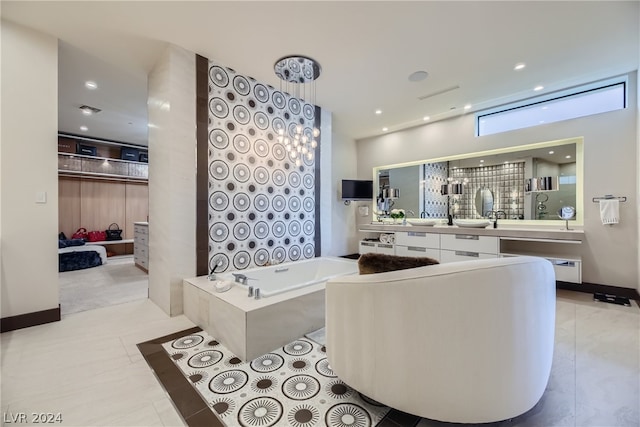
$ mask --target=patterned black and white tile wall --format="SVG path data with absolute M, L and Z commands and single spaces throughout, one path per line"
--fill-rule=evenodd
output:
M 468 182 L 465 186 L 463 194 L 459 196 L 452 196 L 452 213 L 460 218 L 481 218 L 476 208 L 476 194 L 479 189 L 487 188 L 492 192 L 494 201 L 493 210 L 504 210 L 508 219 L 516 219 L 524 216 L 524 162 L 512 163 L 492 166 L 450 169 L 450 176 L 460 181 L 467 177 Z
M 218 264 L 216 271 L 239 270 L 253 267 L 315 257 L 316 215 L 316 156 L 312 159 L 304 158 L 300 166 L 296 166 L 294 157 L 278 139 L 278 131 L 282 128 L 291 139 L 298 124 L 303 126 L 305 134 L 310 135 L 314 126 L 319 127 L 315 106 L 213 62 L 209 60 L 209 94 L 208 98 L 209 120 L 208 131 L 209 195 L 209 269 Z
M 423 204 L 421 212 L 425 212 L 425 216 L 429 218 L 446 218 L 447 214 L 447 201 L 446 196 L 442 196 L 441 191 L 441 186 L 447 183 L 448 171 L 448 166 L 447 162 L 441 162 L 437 163 L 427 163 L 422 165 L 422 178 L 421 183 L 423 195 Z

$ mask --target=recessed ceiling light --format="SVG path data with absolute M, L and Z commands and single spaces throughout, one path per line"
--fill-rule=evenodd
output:
M 383 127 L 382 130 L 384 132 L 388 131 L 388 128 L 387 127 Z
M 416 71 L 411 74 L 408 76 L 409 81 L 414 82 L 418 82 L 423 80 L 427 78 L 428 74 L 426 71 Z
M 505 161 L 504 164 L 509 164 L 509 162 L 507 161 Z
M 545 88 L 543 87 L 545 86 L 539 85 L 533 88 L 535 89 L 532 90 L 536 91 L 539 91 Z
M 88 131 L 88 128 L 85 126 L 80 126 L 80 130 L 84 132 Z
M 85 109 L 81 108 L 81 110 L 83 114 L 88 116 L 93 114 L 93 112 L 89 109 Z
M 375 114 L 378 115 L 382 114 L 382 110 L 378 109 L 376 111 L 375 109 Z
M 430 120 L 430 117 L 429 116 L 425 116 L 424 115 L 423 120 L 426 121 Z
M 480 160 L 480 163 L 484 163 L 484 160 Z
M 548 152 L 550 153 L 548 154 L 554 154 L 554 151 L 552 150 Z
M 88 89 L 94 90 L 97 89 L 98 86 L 96 82 L 92 81 L 86 81 L 85 83 L 85 87 Z
M 566 155 L 565 158 L 570 159 L 571 157 L 571 155 Z
M 467 110 L 471 108 L 472 106 L 469 104 L 468 104 L 464 106 L 464 109 Z
M 514 70 L 521 70 L 525 68 L 526 66 L 526 64 L 524 63 L 518 63 L 514 66 Z

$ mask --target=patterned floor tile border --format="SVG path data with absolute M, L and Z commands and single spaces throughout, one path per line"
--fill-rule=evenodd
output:
M 211 410 L 215 412 L 227 427 L 263 427 L 278 426 L 305 427 L 320 426 L 343 427 L 362 427 L 377 426 L 390 409 L 359 393 L 337 378 L 327 360 L 324 346 L 303 338 L 297 340 L 271 353 L 266 354 L 250 362 L 243 362 L 226 348 L 203 330 L 183 336 L 161 344 L 180 371 L 191 383 Z

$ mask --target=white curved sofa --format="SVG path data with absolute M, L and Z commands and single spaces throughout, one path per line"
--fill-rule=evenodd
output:
M 448 263 L 378 274 L 338 277 L 326 283 L 326 317 L 327 355 L 332 369 L 341 380 L 360 392 L 390 407 L 433 420 L 464 423 L 484 423 L 513 418 L 531 409 L 540 400 L 548 381 L 553 357 L 555 321 L 555 274 L 550 261 L 535 257 L 513 257 Z

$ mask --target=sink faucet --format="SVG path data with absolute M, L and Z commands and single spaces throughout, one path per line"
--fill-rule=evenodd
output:
M 423 210 L 420 214 L 420 218 L 426 218 L 428 215 L 430 218 L 430 214 L 428 212 L 424 211 Z
M 415 212 L 411 210 L 407 210 L 407 212 L 413 214 L 411 215 L 415 216 Z
M 237 273 L 232 273 L 232 274 L 234 277 L 236 282 L 240 284 L 246 285 L 248 280 L 248 277 L 243 274 Z
M 498 224 L 498 219 L 501 213 L 503 215 L 503 219 L 507 218 L 506 212 L 502 210 L 493 211 L 495 210 L 493 210 L 488 212 L 487 217 L 487 218 L 491 220 L 492 219 L 494 220 L 493 224 L 493 228 L 497 228 Z

